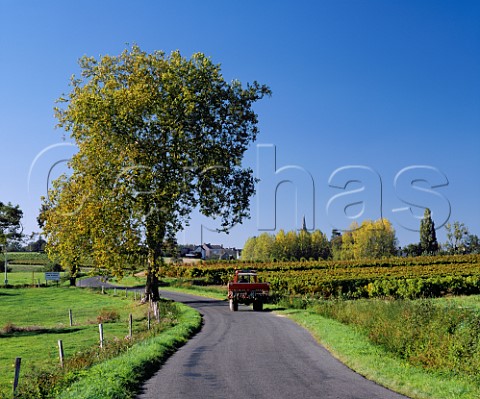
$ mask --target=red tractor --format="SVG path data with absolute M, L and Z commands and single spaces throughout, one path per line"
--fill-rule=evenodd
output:
M 235 273 L 233 281 L 229 282 L 227 286 L 228 290 L 228 295 L 230 310 L 233 311 L 237 311 L 239 302 L 240 303 L 247 305 L 253 304 L 253 311 L 259 311 L 263 310 L 263 304 L 268 299 L 270 287 L 268 283 L 262 283 L 258 281 L 258 276 L 256 270 L 235 270 Z

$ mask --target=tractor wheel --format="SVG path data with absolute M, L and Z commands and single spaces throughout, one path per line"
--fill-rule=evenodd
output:
M 262 311 L 263 309 L 263 302 L 260 300 L 258 300 L 253 302 L 253 310 L 256 311 Z
M 229 306 L 231 311 L 238 311 L 238 302 L 232 299 L 230 299 L 229 302 Z

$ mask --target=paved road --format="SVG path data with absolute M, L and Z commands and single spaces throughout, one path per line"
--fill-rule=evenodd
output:
M 204 325 L 201 331 L 169 359 L 155 375 L 143 385 L 142 393 L 136 399 L 216 399 L 355 399 L 404 399 L 406 398 L 379 386 L 355 373 L 335 359 L 311 337 L 309 333 L 288 319 L 269 312 L 253 312 L 250 307 L 240 306 L 238 312 L 230 312 L 226 302 L 181 294 L 162 292 L 163 296 L 186 304 L 199 310 L 204 318 Z

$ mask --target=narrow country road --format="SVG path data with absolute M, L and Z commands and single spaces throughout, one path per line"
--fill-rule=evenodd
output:
M 226 302 L 188 295 L 162 291 L 163 296 L 186 304 L 196 309 L 203 315 L 204 323 L 202 330 L 172 356 L 151 379 L 145 383 L 137 399 L 253 399 L 405 399 L 404 396 L 394 393 L 356 374 L 334 358 L 312 338 L 309 333 L 287 318 L 278 316 L 269 312 L 253 312 L 250 307 L 240 305 L 238 312 L 230 312 Z

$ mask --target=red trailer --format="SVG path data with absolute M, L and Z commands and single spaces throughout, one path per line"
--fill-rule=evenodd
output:
M 233 281 L 229 282 L 227 286 L 228 290 L 228 296 L 230 308 L 231 311 L 237 311 L 239 302 L 240 303 L 247 305 L 253 304 L 253 311 L 261 311 L 263 308 L 263 304 L 268 299 L 270 287 L 268 283 L 263 283 L 258 281 L 258 276 L 256 270 L 235 270 L 235 273 Z

